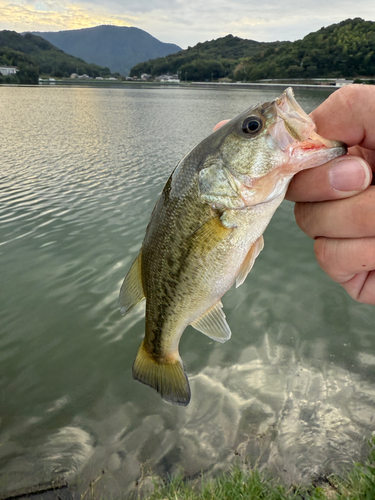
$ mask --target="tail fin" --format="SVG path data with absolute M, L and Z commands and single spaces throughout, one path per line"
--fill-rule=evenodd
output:
M 179 357 L 173 362 L 161 363 L 148 354 L 142 341 L 137 354 L 133 367 L 133 378 L 155 389 L 161 396 L 165 400 L 174 404 L 185 406 L 189 405 L 191 394 L 189 384 L 181 359 Z

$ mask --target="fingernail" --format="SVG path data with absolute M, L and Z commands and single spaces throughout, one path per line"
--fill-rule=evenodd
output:
M 331 187 L 336 190 L 345 192 L 352 191 L 360 191 L 364 189 L 369 185 L 371 176 L 369 167 L 365 161 L 359 158 L 349 158 L 345 159 L 338 159 L 332 166 L 329 173 Z

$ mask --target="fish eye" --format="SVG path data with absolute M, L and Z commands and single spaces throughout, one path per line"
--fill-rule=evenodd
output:
M 245 134 L 249 134 L 252 135 L 260 131 L 262 127 L 262 122 L 259 118 L 255 116 L 252 116 L 245 119 L 242 125 L 242 130 Z

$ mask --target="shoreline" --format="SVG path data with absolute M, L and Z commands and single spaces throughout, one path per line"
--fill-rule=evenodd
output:
M 259 82 L 249 83 L 244 82 L 238 83 L 226 83 L 204 82 L 191 82 L 191 86 L 205 87 L 212 88 L 223 88 L 227 87 L 236 88 L 246 89 L 250 88 L 259 90 L 265 88 L 283 88 L 292 87 L 297 89 L 316 90 L 329 90 L 333 91 L 339 89 L 339 86 L 331 85 L 312 84 L 294 83 L 296 82 L 274 83 L 270 82 L 264 83 Z
M 137 81 L 132 82 L 126 81 L 117 81 L 75 80 L 64 79 L 60 80 L 41 82 L 37 85 L 25 85 L 28 86 L 47 87 L 62 86 L 67 86 L 103 88 L 132 88 L 157 89 L 166 88 L 212 89 L 221 90 L 276 89 L 284 89 L 291 86 L 295 89 L 331 91 L 339 90 L 340 86 L 325 84 L 321 84 L 299 83 L 290 81 L 282 83 L 276 82 L 237 82 L 233 83 L 211 82 L 182 82 L 178 83 Z M 24 85 L 8 85 L 9 86 L 26 86 Z

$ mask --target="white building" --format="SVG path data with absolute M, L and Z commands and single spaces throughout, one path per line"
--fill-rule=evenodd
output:
M 178 75 L 172 75 L 166 74 L 168 75 L 161 75 L 155 78 L 155 81 L 163 82 L 176 83 L 180 83 L 180 78 L 179 80 Z
M 13 75 L 17 73 L 17 68 L 13 66 L 0 66 L 0 73 L 5 76 L 6 75 Z
M 354 82 L 354 80 L 338 79 L 336 79 L 336 83 L 335 86 L 337 87 L 341 87 L 355 83 Z

